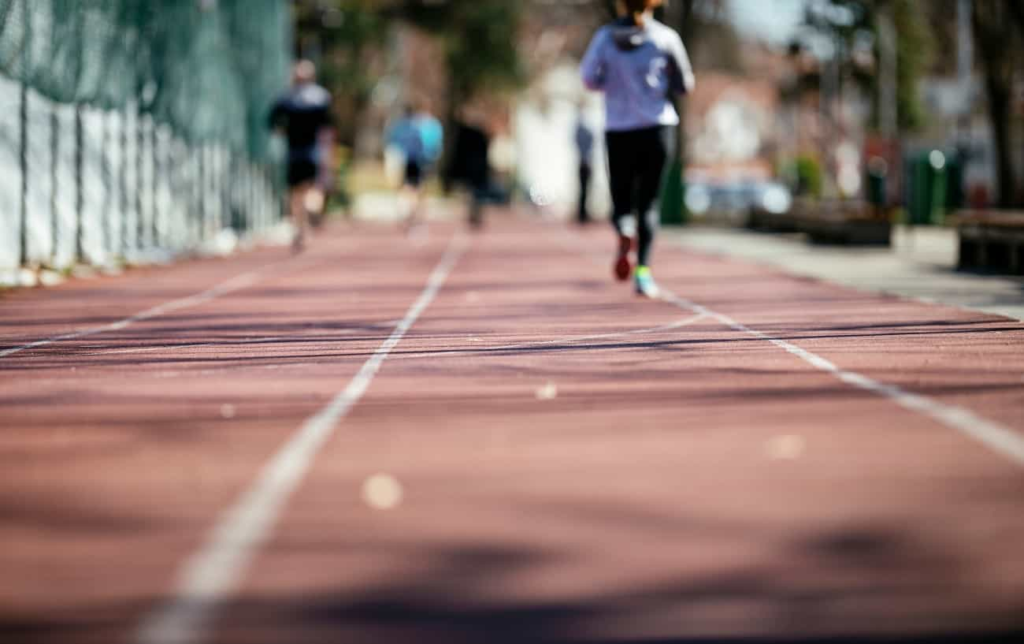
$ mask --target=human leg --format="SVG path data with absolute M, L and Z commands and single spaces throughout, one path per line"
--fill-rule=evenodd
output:
M 290 188 L 289 203 L 289 212 L 295 231 L 295 235 L 293 239 L 293 251 L 298 252 L 304 248 L 310 206 L 317 206 L 317 200 L 319 196 L 319 208 L 323 205 L 322 193 L 318 193 L 315 189 L 315 182 L 318 172 L 318 168 L 314 162 L 306 160 L 293 160 L 288 167 L 288 183 Z
M 589 223 L 590 220 L 587 208 L 587 202 L 592 172 L 589 164 L 581 163 L 579 167 L 579 175 L 580 191 L 578 207 L 578 223 L 582 225 Z
M 637 292 L 642 295 L 653 298 L 659 296 L 659 290 L 651 275 L 650 264 L 650 256 L 660 217 L 659 198 L 663 186 L 665 166 L 674 149 L 675 139 L 673 129 L 668 127 L 662 127 L 643 131 L 639 143 L 642 151 L 638 155 L 638 171 L 637 206 L 639 214 L 638 223 L 638 263 L 635 275 L 635 284 Z
M 636 203 L 638 214 L 638 265 L 649 266 L 651 251 L 660 219 L 660 204 L 659 197 L 662 189 L 666 164 L 674 148 L 674 133 L 672 127 L 660 127 L 642 131 L 639 141 L 642 151 L 637 156 L 639 177 L 637 182 Z
M 409 161 L 406 165 L 402 195 L 404 204 L 403 225 L 407 230 L 411 230 L 419 224 L 421 214 L 423 170 L 422 166 L 414 161 Z
M 617 252 L 614 265 L 614 273 L 619 280 L 628 280 L 632 269 L 629 258 L 636 232 L 636 220 L 633 209 L 636 161 L 634 136 L 632 132 L 608 132 L 606 136 L 610 189 L 613 207 L 611 222 L 617 234 Z
M 304 249 L 308 214 L 306 203 L 313 185 L 311 181 L 291 186 L 290 195 L 290 208 L 289 208 L 292 224 L 295 229 L 293 240 L 293 251 L 298 252 Z

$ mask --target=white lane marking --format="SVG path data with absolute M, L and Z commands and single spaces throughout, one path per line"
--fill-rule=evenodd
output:
M 748 327 L 725 315 L 666 291 L 661 298 L 683 309 L 708 316 L 735 330 L 768 342 L 780 348 L 849 385 L 884 397 L 906 409 L 929 417 L 943 425 L 961 432 L 1020 465 L 1024 465 L 1024 436 L 996 422 L 986 419 L 963 407 L 946 404 L 925 396 L 908 392 L 897 386 L 883 383 L 858 373 L 844 369 L 824 358 L 789 342 Z
M 197 294 L 163 303 L 141 312 L 115 322 L 70 333 L 58 335 L 6 349 L 0 351 L 0 358 L 4 358 L 20 352 L 69 340 L 73 340 L 113 331 L 122 330 L 133 324 L 176 311 L 197 306 L 217 298 L 248 287 L 257 282 L 260 276 L 283 262 L 278 262 L 239 275 Z
M 845 384 L 882 396 L 910 411 L 927 416 L 941 424 L 979 442 L 995 452 L 1020 465 L 1024 465 L 1024 436 L 1007 427 L 983 417 L 965 408 L 946 404 L 925 396 L 906 391 L 899 387 L 879 382 L 861 374 L 843 369 L 826 359 L 791 343 L 750 328 L 723 314 L 718 313 L 663 289 L 661 299 L 696 314 L 703 314 L 735 330 L 768 342 L 798 357 L 816 368 L 832 375 Z M 596 262 L 604 264 L 604 257 L 592 251 L 585 241 L 561 227 L 565 239 Z
M 330 437 L 338 424 L 365 393 L 385 360 L 436 296 L 467 246 L 466 236 L 459 233 L 453 239 L 444 255 L 430 276 L 423 291 L 391 334 L 365 363 L 344 389 L 323 409 L 305 422 L 267 463 L 254 483 L 219 520 L 203 546 L 183 566 L 172 597 L 143 620 L 135 639 L 138 644 L 198 644 L 206 639 L 221 602 L 236 588 L 258 548 L 267 540 L 284 506 L 307 472 L 317 453 Z

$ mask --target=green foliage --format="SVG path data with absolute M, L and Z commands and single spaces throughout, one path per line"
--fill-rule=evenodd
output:
M 504 0 L 450 0 L 446 2 L 427 2 L 420 0 L 386 3 L 375 0 L 335 0 L 325 1 L 299 0 L 295 5 L 298 54 L 313 59 L 318 64 L 322 83 L 334 91 L 342 142 L 352 144 L 359 115 L 366 106 L 373 90 L 385 70 L 386 52 L 392 27 L 400 21 L 413 25 L 431 34 L 442 42 L 453 103 L 460 103 L 480 91 L 515 87 L 522 81 L 523 71 L 517 47 L 517 34 L 523 3 Z
M 522 3 L 503 0 L 454 0 L 441 4 L 417 5 L 408 11 L 407 16 L 415 24 L 437 35 L 443 42 L 451 89 L 454 98 L 464 100 L 481 90 L 498 90 L 516 87 L 523 81 L 524 73 L 517 46 L 517 34 L 522 14 Z
M 374 49 L 384 46 L 387 37 L 388 21 L 376 2 L 369 0 L 336 0 L 327 4 L 308 5 L 300 3 L 296 6 L 297 55 L 318 58 L 320 80 L 331 88 L 342 88 L 346 93 L 357 96 L 368 95 L 377 80 L 372 66 L 367 64 L 366 58 Z
M 921 3 L 914 0 L 809 0 L 805 16 L 806 24 L 836 47 L 842 74 L 876 98 L 878 93 L 879 67 L 879 13 L 884 10 L 890 11 L 897 36 L 897 85 L 898 122 L 900 129 L 905 131 L 918 129 L 926 123 L 926 112 L 922 103 L 919 89 L 921 78 L 927 71 L 931 60 L 934 40 L 921 13 Z M 874 121 L 877 125 L 877 104 Z
M 821 166 L 815 158 L 808 156 L 800 156 L 787 164 L 780 174 L 791 177 L 796 181 L 796 194 L 800 196 L 807 196 L 820 197 L 822 193 L 823 181 L 823 175 Z
M 53 102 L 88 105 L 109 110 L 138 109 L 186 140 L 216 141 L 259 157 L 266 153 L 268 136 L 265 122 L 267 106 L 287 79 L 289 37 L 287 5 L 276 0 L 222 0 L 205 7 L 196 1 L 158 2 L 146 0 L 4 0 L 0 6 L 0 74 L 22 81 Z
M 919 89 L 921 79 L 927 71 L 932 55 L 932 38 L 927 28 L 927 23 L 921 19 L 919 3 L 909 0 L 892 0 L 893 18 L 898 40 L 897 53 L 897 70 L 898 86 L 897 96 L 899 125 L 902 130 L 915 130 L 924 126 L 927 118 Z

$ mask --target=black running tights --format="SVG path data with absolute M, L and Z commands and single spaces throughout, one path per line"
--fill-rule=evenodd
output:
M 607 132 L 606 136 L 611 194 L 613 203 L 613 225 L 620 236 L 636 237 L 638 244 L 638 265 L 648 266 L 652 244 L 659 219 L 659 198 L 666 164 L 675 151 L 675 128 L 670 126 L 658 126 L 636 130 Z

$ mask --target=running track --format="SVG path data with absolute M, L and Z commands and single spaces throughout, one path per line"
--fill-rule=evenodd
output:
M 1024 641 L 1024 325 L 1001 318 L 857 292 L 736 262 L 659 248 L 657 276 L 671 292 L 664 301 L 641 301 L 608 277 L 610 236 L 604 228 L 581 232 L 506 214 L 476 236 L 441 223 L 419 244 L 383 227 L 338 225 L 294 259 L 278 248 L 2 296 L 0 309 L 0 642 L 87 643 L 622 643 L 806 641 Z M 376 509 L 365 494 L 367 480 L 397 482 L 402 494 L 392 509 Z

